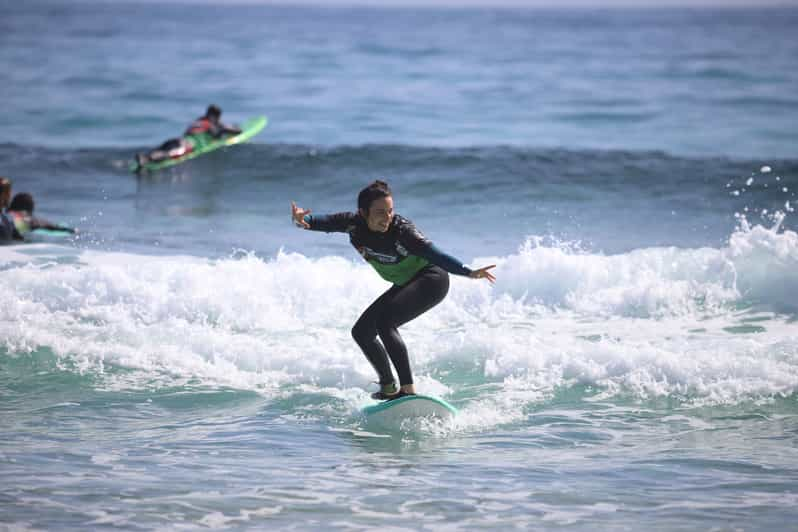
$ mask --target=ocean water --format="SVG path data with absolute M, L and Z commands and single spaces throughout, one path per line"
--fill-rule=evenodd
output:
M 52 1 L 0 5 L 0 80 L 5 104 L 0 140 L 0 173 L 36 197 L 38 215 L 79 228 L 75 238 L 37 237 L 0 251 L 0 530 L 388 529 L 393 530 L 785 530 L 798 518 L 798 179 L 798 51 L 796 10 L 530 10 L 329 8 L 177 3 L 73 3 Z M 438 246 L 474 267 L 496 263 L 496 285 L 455 277 L 445 302 L 403 328 L 419 390 L 444 397 L 461 411 L 452 423 L 421 422 L 387 430 L 370 426 L 361 415 L 376 377 L 349 334 L 358 315 L 387 287 L 339 235 L 300 231 L 289 222 L 290 200 L 319 213 L 351 210 L 360 187 L 379 176 L 393 185 L 396 211 L 413 220 Z M 271 123 L 252 143 L 209 154 L 166 171 L 136 176 L 126 171 L 131 155 L 177 134 L 212 101 L 222 106 L 229 122 L 267 114 Z

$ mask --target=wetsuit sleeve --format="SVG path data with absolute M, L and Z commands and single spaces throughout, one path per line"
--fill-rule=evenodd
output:
M 22 239 L 17 230 L 14 224 L 4 213 L 0 212 L 0 243 L 9 241 L 14 240 L 18 240 Z
M 400 236 L 400 243 L 412 254 L 423 258 L 433 264 L 442 268 L 446 271 L 456 275 L 469 276 L 472 270 L 464 265 L 461 261 L 445 253 L 438 248 L 413 226 L 407 226 L 402 232 Z
M 349 232 L 355 223 L 356 214 L 349 212 L 343 212 L 341 213 L 322 215 L 306 215 L 303 219 L 310 225 L 309 230 L 328 232 Z
M 223 133 L 228 134 L 236 135 L 241 133 L 242 131 L 243 130 L 239 127 L 234 125 L 231 125 L 220 123 L 220 126 L 223 132 Z
M 31 229 L 44 229 L 57 231 L 61 231 L 73 233 L 76 231 L 72 228 L 71 228 L 55 224 L 43 219 L 39 218 L 31 218 L 30 223 Z
M 208 132 L 213 138 L 218 138 L 222 136 L 224 132 L 224 129 L 221 124 L 215 124 L 209 121 Z
M 425 248 L 423 248 L 416 254 L 421 257 L 427 260 L 431 263 L 440 267 L 450 273 L 458 275 L 467 276 L 471 274 L 472 270 L 463 264 L 457 259 L 445 253 L 435 246 L 432 242 L 428 242 Z
M 240 128 L 222 123 L 215 124 L 211 122 L 208 131 L 213 138 L 220 138 L 226 135 L 233 135 L 241 133 L 242 130 Z

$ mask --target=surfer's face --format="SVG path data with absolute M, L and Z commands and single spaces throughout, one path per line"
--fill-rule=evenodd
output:
M 371 231 L 380 232 L 386 232 L 390 226 L 394 214 L 392 197 L 388 196 L 374 200 L 371 204 L 365 216 L 368 227 Z

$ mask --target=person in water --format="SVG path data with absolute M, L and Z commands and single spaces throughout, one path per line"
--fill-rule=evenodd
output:
M 5 211 L 8 207 L 11 197 L 12 184 L 10 180 L 4 177 L 0 177 L 0 244 L 9 243 L 22 238 L 16 229 L 13 217 Z
M 205 115 L 196 119 L 186 130 L 182 137 L 169 139 L 147 154 L 140 153 L 135 156 L 139 168 L 150 162 L 158 162 L 172 158 L 177 158 L 187 154 L 227 135 L 235 135 L 242 132 L 239 127 L 222 123 L 221 118 L 222 111 L 217 105 L 210 105 L 207 109 Z
M 449 289 L 449 273 L 495 282 L 495 277 L 490 271 L 495 265 L 472 270 L 440 250 L 417 229 L 411 221 L 394 212 L 393 195 L 388 184 L 378 179 L 359 192 L 357 212 L 345 212 L 327 215 L 311 215 L 311 211 L 300 208 L 292 201 L 292 219 L 297 226 L 309 230 L 348 233 L 351 244 L 382 278 L 394 284 L 365 310 L 353 327 L 352 335 L 379 376 L 380 391 L 371 396 L 376 399 L 393 399 L 415 393 L 407 349 L 397 329 L 432 308 L 443 300 Z M 389 363 L 389 357 L 398 374 L 400 384 L 397 388 Z
M 24 240 L 26 234 L 36 229 L 45 229 L 73 233 L 77 232 L 75 229 L 55 224 L 33 216 L 34 206 L 34 200 L 30 193 L 20 193 L 15 195 L 9 204 L 4 216 L 4 222 L 6 219 L 11 221 L 11 230 L 9 236 L 4 230 L 0 236 L 5 243 Z
M 0 177 L 0 212 L 4 212 L 10 202 L 12 186 L 11 182 L 8 178 L 4 177 Z

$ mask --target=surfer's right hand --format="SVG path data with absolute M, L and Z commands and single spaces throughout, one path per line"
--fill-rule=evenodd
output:
M 292 200 L 291 204 L 292 212 L 292 219 L 295 225 L 306 229 L 310 229 L 310 225 L 303 219 L 306 215 L 311 213 L 310 209 L 306 210 L 299 207 Z

